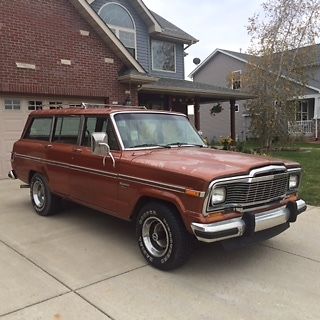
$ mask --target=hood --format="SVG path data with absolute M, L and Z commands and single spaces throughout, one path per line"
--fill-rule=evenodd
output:
M 133 163 L 148 167 L 152 167 L 170 172 L 199 178 L 206 181 L 233 175 L 239 175 L 248 174 L 250 170 L 261 167 L 271 165 L 288 165 L 285 161 L 259 156 L 249 155 L 235 152 L 231 152 L 213 149 L 186 147 L 181 148 L 163 149 L 157 149 L 143 153 L 139 152 L 134 153 Z M 298 164 L 290 163 L 290 167 L 294 165 L 298 166 Z

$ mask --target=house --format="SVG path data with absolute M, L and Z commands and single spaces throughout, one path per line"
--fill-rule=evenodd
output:
M 21 0 L 19 1 L 0 1 L 0 114 L 0 178 L 5 178 L 10 166 L 10 156 L 13 142 L 19 138 L 26 118 L 31 111 L 44 108 L 56 108 L 65 104 L 79 106 L 83 102 L 99 104 L 112 104 L 143 105 L 149 108 L 179 111 L 187 113 L 187 106 L 191 104 L 195 105 L 195 126 L 199 130 L 199 107 L 201 103 L 219 101 L 230 101 L 233 105 L 236 100 L 249 98 L 248 94 L 214 86 L 185 81 L 184 61 L 185 49 L 197 42 L 195 38 L 157 14 L 149 10 L 141 0 Z
M 241 75 L 245 70 L 247 65 L 252 57 L 248 54 L 220 49 L 216 49 L 213 53 L 208 56 L 204 61 L 196 67 L 189 76 L 196 82 L 218 85 L 220 87 L 231 88 L 237 91 L 242 88 Z M 320 63 L 310 66 L 310 73 L 309 82 L 305 89 L 305 95 L 300 98 L 299 105 L 296 111 L 296 121 L 293 125 L 289 127 L 290 133 L 294 135 L 302 135 L 309 137 L 318 138 L 318 131 L 320 115 Z M 229 136 L 230 129 L 229 126 L 229 108 L 222 102 L 223 111 L 210 117 L 210 110 L 213 104 L 209 104 L 201 106 L 200 120 L 201 128 L 204 134 L 209 139 L 218 140 L 222 137 Z M 250 135 L 250 118 L 246 109 L 246 101 L 240 101 L 236 106 L 236 135 L 237 139 L 243 140 Z M 318 50 L 320 55 L 320 46 L 318 46 Z

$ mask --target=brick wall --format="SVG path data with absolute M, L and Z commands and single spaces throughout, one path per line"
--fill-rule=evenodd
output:
M 82 97 L 109 98 L 109 102 L 116 101 L 123 103 L 127 96 L 124 92 L 129 89 L 127 85 L 120 84 L 117 79 L 119 70 L 124 67 L 122 62 L 100 38 L 85 20 L 70 3 L 68 0 L 0 0 L 0 93 L 12 93 Z M 16 62 L 36 65 L 35 70 L 17 68 Z M 133 103 L 137 103 L 137 96 L 136 89 L 133 85 L 131 89 L 131 96 Z M 70 60 L 72 65 L 61 65 L 61 59 Z M 80 35 L 80 30 L 90 31 L 89 36 Z M 105 58 L 112 58 L 114 63 L 106 63 Z

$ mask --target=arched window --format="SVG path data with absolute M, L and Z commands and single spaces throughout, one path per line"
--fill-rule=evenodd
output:
M 136 32 L 134 20 L 127 9 L 121 5 L 117 3 L 112 2 L 106 4 L 100 8 L 98 14 L 119 39 L 128 50 L 132 56 L 136 58 Z

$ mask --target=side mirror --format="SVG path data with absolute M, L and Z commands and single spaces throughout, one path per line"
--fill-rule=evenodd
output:
M 93 154 L 103 156 L 108 155 L 110 152 L 110 148 L 108 144 L 108 137 L 106 133 L 100 132 L 93 132 L 91 136 L 91 146 Z
M 93 132 L 91 136 L 91 146 L 93 154 L 104 157 L 103 160 L 103 165 L 105 166 L 106 161 L 106 157 L 110 157 L 111 158 L 113 163 L 113 167 L 115 167 L 115 160 L 110 150 L 110 146 L 108 144 L 108 136 L 106 133 L 100 132 Z

